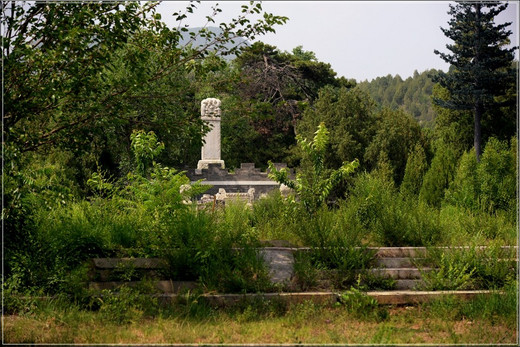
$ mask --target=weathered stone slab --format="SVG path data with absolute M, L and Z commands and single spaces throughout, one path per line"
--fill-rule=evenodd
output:
M 395 280 L 395 289 L 398 290 L 414 290 L 420 287 L 424 282 L 422 279 L 399 279 Z
M 286 284 L 290 282 L 293 274 L 293 270 L 294 258 L 291 250 L 286 250 L 276 249 L 270 248 L 264 248 L 259 251 L 260 255 L 268 267 L 269 269 L 270 280 L 274 283 L 281 284 Z
M 178 293 L 183 290 L 192 289 L 197 288 L 197 283 L 193 281 L 154 281 L 155 288 L 160 292 L 165 293 Z M 140 281 L 119 282 L 114 281 L 110 282 L 89 282 L 89 289 L 94 290 L 117 290 L 123 286 L 127 286 L 133 288 L 137 287 L 142 284 Z
M 413 267 L 415 266 L 414 262 L 412 258 L 402 257 L 398 257 L 396 258 L 376 258 L 375 261 L 376 266 L 384 268 L 408 268 Z
M 369 250 L 376 250 L 376 255 L 375 253 L 376 258 L 407 258 L 412 258 L 425 257 L 427 251 L 426 247 L 368 247 Z
M 246 302 L 256 300 L 279 300 L 288 304 L 295 304 L 310 301 L 316 304 L 332 304 L 338 301 L 338 294 L 331 292 L 308 292 L 304 293 L 271 293 L 249 294 L 205 294 L 200 297 L 205 300 L 212 306 L 223 307 L 235 305 L 242 302 Z
M 94 266 L 99 269 L 114 269 L 124 267 L 131 267 L 137 269 L 156 269 L 165 268 L 169 265 L 167 263 L 164 259 L 158 258 L 93 258 L 92 261 Z
M 281 293 L 239 294 L 203 294 L 199 298 L 206 301 L 211 306 L 222 307 L 232 306 L 244 302 L 260 300 L 278 300 L 287 304 L 295 304 L 309 301 L 317 304 L 328 305 L 336 303 L 341 295 L 351 295 L 347 293 L 323 292 L 309 292 L 305 293 Z M 470 300 L 479 295 L 489 295 L 495 293 L 502 294 L 499 292 L 486 290 L 476 291 L 419 291 L 402 290 L 398 291 L 378 291 L 366 292 L 365 295 L 373 298 L 381 305 L 414 305 L 444 298 L 445 297 L 455 297 L 464 300 Z M 164 294 L 159 296 L 164 303 L 170 303 L 177 299 L 177 294 Z
M 373 268 L 368 271 L 377 276 L 396 279 L 420 279 L 422 275 L 421 271 L 424 272 L 429 272 L 433 270 L 430 268 L 424 268 L 420 270 L 416 268 Z
M 377 300 L 379 304 L 390 305 L 405 305 L 417 304 L 431 301 L 441 299 L 448 296 L 455 297 L 465 300 L 469 300 L 474 298 L 479 295 L 494 293 L 492 291 L 484 290 L 479 291 L 400 291 L 378 292 L 366 292 L 367 295 Z

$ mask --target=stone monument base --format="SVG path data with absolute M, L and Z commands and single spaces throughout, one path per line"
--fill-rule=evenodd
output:
M 205 193 L 216 197 L 216 195 L 222 196 L 224 195 L 231 200 L 237 198 L 242 198 L 246 199 L 247 194 L 247 201 L 255 200 L 274 189 L 279 189 L 281 184 L 270 179 L 267 172 L 262 172 L 261 169 L 255 167 L 254 163 L 243 163 L 231 173 L 226 169 L 222 169 L 220 163 L 209 163 L 207 169 L 187 169 L 186 174 L 192 184 L 202 180 L 201 184 L 211 186 Z M 275 168 L 280 169 L 288 166 L 282 163 L 275 163 Z M 295 174 L 291 171 L 289 175 L 293 179 Z
M 197 165 L 197 169 L 199 170 L 204 169 L 208 169 L 210 164 L 215 164 L 220 165 L 221 169 L 225 169 L 225 164 L 223 160 L 216 159 L 212 160 L 205 159 L 207 160 L 199 160 Z

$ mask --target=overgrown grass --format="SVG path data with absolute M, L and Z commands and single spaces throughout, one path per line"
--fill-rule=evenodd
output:
M 294 197 L 284 198 L 276 191 L 253 205 L 252 224 L 260 239 L 283 239 L 297 245 L 310 247 L 324 243 L 332 235 L 338 235 L 337 239 L 346 238 L 365 245 L 376 246 L 453 246 L 471 243 L 486 245 L 498 241 L 511 245 L 516 245 L 517 228 L 515 223 L 511 222 L 508 213 L 497 211 L 492 214 L 446 203 L 440 208 L 430 206 L 418 200 L 417 196 L 405 192 L 401 193 L 391 183 L 376 175 L 365 173 L 357 177 L 347 199 L 337 201 L 333 208 L 320 208 L 311 217 L 303 210 Z
M 240 304 L 230 308 L 216 310 L 206 304 L 195 294 L 187 293 L 174 304 L 166 306 L 155 305 L 154 301 L 142 302 L 132 300 L 134 294 L 130 290 L 125 297 L 107 296 L 97 310 L 87 310 L 63 298 L 44 302 L 37 302 L 30 311 L 22 314 L 4 316 L 4 341 L 8 343 L 121 343 L 125 344 L 192 343 L 265 343 L 364 344 L 368 343 L 389 344 L 441 344 L 506 343 L 513 344 L 517 341 L 516 320 L 516 288 L 510 287 L 505 294 L 478 297 L 471 301 L 461 301 L 448 298 L 414 307 L 381 307 L 361 294 L 348 296 L 335 306 L 322 306 L 310 302 L 288 305 L 281 302 L 260 300 Z
M 241 203 L 227 203 L 225 208 L 198 209 L 186 201 L 200 190 L 195 186 L 186 190 L 187 178 L 174 170 L 152 165 L 149 178 L 133 174 L 118 187 L 104 182 L 101 176 L 96 176 L 98 186 L 105 187 L 96 195 L 87 200 L 70 201 L 50 209 L 42 202 L 32 213 L 30 226 L 27 230 L 27 247 L 9 253 L 7 261 L 8 275 L 3 287 L 14 292 L 36 291 L 71 294 L 77 298 L 84 297 L 87 278 L 85 262 L 93 257 L 162 257 L 169 261 L 168 277 L 174 280 L 196 280 L 206 290 L 224 292 L 252 292 L 277 290 L 269 281 L 267 271 L 258 254 L 260 240 L 282 239 L 296 245 L 311 248 L 309 254 L 296 257 L 295 270 L 300 288 L 304 290 L 318 286 L 319 273 L 326 274 L 331 288 L 348 289 L 362 276 L 362 284 L 374 288 L 391 288 L 392 284 L 369 276 L 364 270 L 372 266 L 372 255 L 366 251 L 366 246 L 444 246 L 489 245 L 516 245 L 516 225 L 510 219 L 509 212 L 497 208 L 491 213 L 450 203 L 453 196 L 438 207 L 427 205 L 411 192 L 400 192 L 393 184 L 380 175 L 363 173 L 353 179 L 347 197 L 309 211 L 295 196 L 283 197 L 276 191 L 254 203 L 252 209 Z M 463 257 L 437 258 L 434 262 L 442 271 L 431 273 L 428 286 L 432 288 L 501 288 L 510 281 L 512 271 L 496 260 L 496 254 L 465 253 Z
M 504 287 L 502 291 L 490 294 L 482 294 L 469 301 L 465 301 L 451 297 L 446 297 L 441 300 L 437 300 L 423 305 L 423 308 L 430 314 L 435 317 L 444 317 L 449 320 L 485 320 L 494 325 L 498 323 L 503 324 L 512 329 L 516 328 L 517 322 L 518 292 L 518 283 L 516 282 L 510 282 Z
M 424 284 L 422 289 L 429 290 L 454 290 L 477 289 L 498 289 L 511 286 L 514 283 L 518 281 L 517 274 L 517 267 L 516 252 L 507 248 L 503 248 L 501 243 L 495 243 L 484 248 L 472 245 L 462 247 L 442 248 L 432 248 L 428 250 L 428 255 L 425 261 L 427 265 L 433 267 L 433 271 L 423 273 Z

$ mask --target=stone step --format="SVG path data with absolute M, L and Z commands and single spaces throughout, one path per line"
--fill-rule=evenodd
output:
M 368 247 L 369 250 L 375 251 L 375 257 L 378 258 L 425 258 L 427 251 L 426 247 Z
M 100 269 L 115 269 L 129 267 L 137 269 L 159 269 L 166 268 L 168 265 L 166 260 L 161 258 L 92 258 L 92 264 L 95 268 Z
M 156 290 L 162 293 L 178 293 L 185 290 L 189 290 L 197 288 L 197 283 L 194 281 L 154 281 L 154 285 Z M 134 288 L 144 284 L 140 281 L 130 281 L 126 282 L 118 281 L 112 281 L 108 282 L 89 282 L 89 289 L 96 291 L 109 290 L 117 290 L 123 286 Z
M 421 272 L 428 272 L 432 270 L 431 268 L 424 268 L 420 270 L 416 268 L 373 268 L 368 270 L 369 272 L 377 276 L 396 279 L 421 279 Z
M 448 297 L 455 297 L 464 300 L 470 300 L 479 295 L 490 295 L 494 293 L 499 294 L 503 294 L 499 292 L 487 290 L 465 291 L 420 291 L 400 290 L 398 291 L 372 292 L 367 292 L 366 295 L 375 299 L 381 305 L 411 305 L 428 302 L 433 300 L 437 300 Z
M 393 257 L 391 258 L 376 258 L 375 261 L 375 265 L 382 268 L 409 268 L 414 267 L 416 266 L 415 261 L 415 259 L 420 260 L 424 259 L 423 258 L 419 258 L 399 257 Z
M 309 292 L 305 293 L 280 293 L 236 294 L 203 294 L 198 298 L 205 301 L 212 306 L 223 307 L 232 306 L 241 303 L 249 301 L 257 302 L 258 300 L 267 301 L 274 300 L 289 304 L 296 304 L 310 301 L 316 304 L 334 304 L 338 302 L 341 296 L 348 295 L 360 295 L 353 293 L 319 292 Z M 374 291 L 363 293 L 363 295 L 373 298 L 381 305 L 413 305 L 440 299 L 447 297 L 455 297 L 464 300 L 470 300 L 479 295 L 503 294 L 500 292 L 487 290 L 467 291 L 422 291 L 398 290 L 396 291 Z M 177 300 L 178 295 L 174 294 L 164 294 L 158 296 L 164 304 Z
M 423 258 L 427 255 L 428 249 L 425 247 L 368 247 L 369 250 L 375 251 L 376 258 L 403 258 L 407 257 L 416 258 Z M 501 257 L 508 258 L 517 258 L 518 246 L 501 246 Z M 440 250 L 444 250 L 448 252 L 452 250 L 458 250 L 471 248 L 468 246 L 454 246 L 452 247 L 435 247 L 432 249 Z M 479 246 L 475 249 L 483 251 L 489 247 L 486 246 Z
M 424 283 L 421 279 L 399 279 L 395 280 L 395 290 L 414 290 L 420 287 L 420 285 Z

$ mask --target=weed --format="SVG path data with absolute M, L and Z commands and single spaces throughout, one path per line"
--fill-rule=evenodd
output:
M 512 328 L 516 328 L 517 318 L 517 308 L 518 298 L 517 283 L 510 283 L 502 291 L 489 294 L 482 294 L 471 300 L 463 300 L 448 296 L 422 305 L 422 307 L 429 316 L 450 320 L 485 320 L 491 322 L 491 324 L 505 323 Z
M 435 244 L 441 238 L 442 232 L 439 226 L 437 211 L 423 203 L 418 203 L 412 195 L 405 193 L 400 194 L 390 183 L 376 176 L 369 174 L 359 175 L 349 201 L 350 209 L 353 209 L 361 227 L 368 233 L 372 233 L 382 246 L 421 246 Z
M 113 322 L 119 324 L 128 324 L 137 322 L 146 315 L 157 315 L 159 309 L 158 298 L 149 295 L 143 288 L 132 288 L 125 286 L 121 286 L 118 291 L 103 290 L 97 300 L 99 304 L 99 311 L 102 319 L 107 322 Z
M 484 248 L 474 246 L 470 246 L 458 248 L 437 248 L 429 249 L 426 262 L 430 264 L 435 270 L 429 272 L 423 273 L 424 284 L 423 288 L 429 290 L 449 290 L 472 289 L 497 289 L 502 288 L 512 282 L 516 277 L 516 263 L 510 259 L 511 255 L 498 243 L 496 243 Z
M 374 319 L 379 322 L 388 319 L 389 315 L 388 310 L 378 304 L 377 300 L 368 296 L 360 290 L 353 287 L 349 291 L 340 295 L 337 305 L 342 306 L 351 314 L 358 318 L 370 319 Z M 358 286 L 360 284 L 358 279 Z
M 474 285 L 473 275 L 476 270 L 467 263 L 455 261 L 444 253 L 442 253 L 438 265 L 438 269 L 428 272 L 421 272 L 424 281 L 422 285 L 424 290 L 457 290 L 472 289 Z
M 318 284 L 318 273 L 319 269 L 313 264 L 312 259 L 310 252 L 303 252 L 302 251 L 294 253 L 294 274 L 296 281 L 298 285 L 302 291 L 306 291 L 317 286 Z
M 208 317 L 212 315 L 215 310 L 207 304 L 204 300 L 201 300 L 201 295 L 202 293 L 198 290 L 186 290 L 178 295 L 173 307 L 172 306 L 173 311 L 172 313 L 176 316 L 178 315 L 182 318 L 199 319 Z
M 240 322 L 244 322 L 259 321 L 268 318 L 280 317 L 286 314 L 289 309 L 289 305 L 284 301 L 274 298 L 269 299 L 261 297 L 250 298 L 244 299 L 234 306 L 226 309 L 229 314 Z

